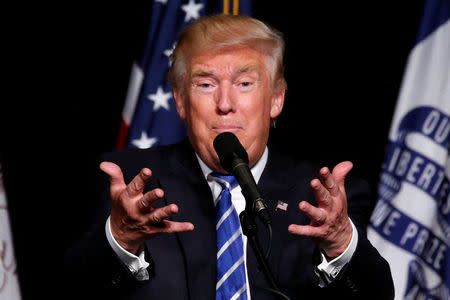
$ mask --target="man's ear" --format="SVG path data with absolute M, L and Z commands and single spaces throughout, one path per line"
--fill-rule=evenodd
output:
M 275 87 L 275 92 L 272 98 L 271 108 L 270 113 L 270 117 L 273 119 L 279 116 L 283 108 L 285 98 L 285 94 L 286 90 L 284 83 L 277 86 L 279 87 Z
M 177 111 L 179 115 L 182 120 L 185 120 L 186 115 L 185 108 L 185 103 L 183 95 L 183 93 L 181 93 L 180 89 L 176 88 L 173 88 L 173 95 L 175 102 Z

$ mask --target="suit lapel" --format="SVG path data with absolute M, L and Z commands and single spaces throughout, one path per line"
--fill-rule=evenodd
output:
M 193 151 L 189 145 L 184 145 L 182 149 L 175 154 L 170 167 L 171 173 L 167 176 L 159 177 L 160 185 L 165 192 L 165 199 L 168 203 L 173 203 L 179 206 L 179 213 L 173 217 L 173 221 L 184 222 L 188 221 L 194 224 L 194 230 L 190 232 L 176 234 L 185 258 L 186 269 L 190 299 L 215 299 L 216 267 L 216 245 L 215 212 L 211 191 L 202 173 L 197 160 Z
M 269 148 L 269 155 L 267 164 L 261 177 L 258 183 L 258 187 L 272 217 L 272 228 L 273 232 L 271 244 L 271 253 L 268 262 L 276 282 L 280 282 L 280 262 L 282 261 L 284 242 L 283 237 L 289 234 L 287 230 L 289 223 L 287 216 L 287 212 L 276 208 L 278 201 L 289 202 L 290 191 L 297 185 L 296 176 L 291 168 L 294 164 L 282 162 L 282 155 Z M 247 264 L 250 280 L 253 285 L 251 289 L 252 293 L 252 298 L 263 299 L 266 293 L 259 293 L 262 291 L 256 286 L 266 287 L 270 287 L 258 265 L 256 258 L 249 244 L 247 248 L 248 253 L 247 257 L 248 261 Z M 268 234 L 264 225 L 258 220 L 256 220 L 258 228 L 258 236 L 264 252 L 268 244 Z M 291 202 L 288 206 L 288 209 L 296 209 L 296 204 Z M 273 298 L 273 294 L 268 296 Z

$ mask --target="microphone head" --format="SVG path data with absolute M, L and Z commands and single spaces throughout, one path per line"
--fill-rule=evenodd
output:
M 243 159 L 248 165 L 248 155 L 246 151 L 237 138 L 233 133 L 229 132 L 223 132 L 215 138 L 213 143 L 215 150 L 218 155 L 221 165 L 227 172 L 232 173 L 232 164 L 233 160 L 238 159 Z

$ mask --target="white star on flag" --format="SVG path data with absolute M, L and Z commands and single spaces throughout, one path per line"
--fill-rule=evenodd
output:
M 157 141 L 157 138 L 152 137 L 148 137 L 146 132 L 144 130 L 141 135 L 140 139 L 136 139 L 132 140 L 132 144 L 141 149 L 144 149 L 152 147 Z
M 172 98 L 172 96 L 171 92 L 165 93 L 162 87 L 160 86 L 159 86 L 156 93 L 155 94 L 151 94 L 147 97 L 154 102 L 153 111 L 157 111 L 161 107 L 165 108 L 169 112 L 170 108 L 168 100 Z
M 155 0 L 155 2 L 159 2 L 163 4 L 167 4 L 167 1 L 169 0 Z
M 203 4 L 196 4 L 194 0 L 189 0 L 189 3 L 181 6 L 182 10 L 186 12 L 185 20 L 183 21 L 187 22 L 191 19 L 196 19 L 200 17 L 199 11 L 203 8 Z
M 172 47 L 163 51 L 163 53 L 166 57 L 167 55 L 169 67 L 171 66 L 171 64 L 170 55 L 171 55 L 173 51 L 176 46 L 176 42 L 175 42 Z

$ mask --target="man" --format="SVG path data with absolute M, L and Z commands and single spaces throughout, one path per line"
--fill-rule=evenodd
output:
M 238 187 L 233 188 L 222 180 L 227 173 L 221 165 L 213 146 L 216 136 L 224 132 L 233 132 L 248 153 L 249 165 L 272 217 L 273 229 L 272 249 L 268 262 L 281 291 L 291 299 L 392 299 L 394 293 L 389 267 L 365 237 L 369 203 L 366 184 L 356 179 L 344 180 L 352 167 L 351 162 L 341 162 L 331 172 L 326 166 L 320 169 L 310 163 L 285 156 L 268 144 L 270 125 L 282 111 L 286 87 L 283 71 L 284 42 L 279 34 L 261 22 L 250 17 L 221 15 L 202 18 L 184 30 L 171 57 L 172 65 L 169 74 L 178 113 L 187 125 L 188 140 L 179 144 L 143 150 L 129 150 L 106 155 L 100 167 L 110 177 L 108 197 L 111 204 L 110 217 L 86 236 L 70 250 L 67 256 L 66 270 L 71 282 L 77 286 L 90 288 L 88 295 L 99 293 L 103 298 L 148 299 L 278 299 L 276 294 L 266 289 L 270 287 L 257 264 L 255 255 L 238 229 L 228 245 L 238 239 L 237 250 L 243 258 L 233 261 L 233 267 L 223 270 L 222 255 L 228 248 L 219 246 L 221 221 L 244 210 L 245 202 Z M 215 215 L 227 188 L 233 205 L 226 216 Z M 268 242 L 263 230 L 259 235 L 263 245 Z M 239 279 L 227 280 L 237 272 Z M 278 200 L 286 207 L 277 208 Z

